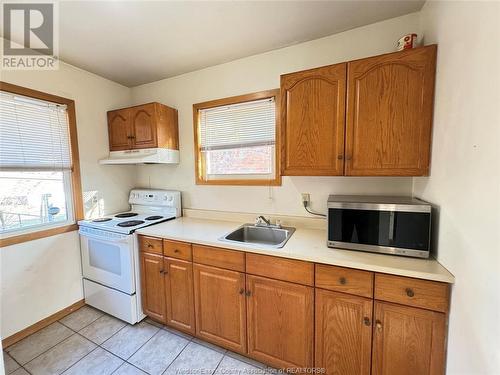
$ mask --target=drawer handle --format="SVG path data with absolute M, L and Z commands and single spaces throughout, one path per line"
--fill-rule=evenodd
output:
M 180 251 L 181 250 L 175 249 L 174 248 L 174 253 L 179 253 Z
M 153 244 L 147 243 L 147 247 L 149 248 L 153 248 L 155 246 L 151 245 Z
M 340 277 L 339 281 L 341 285 L 345 285 L 347 282 L 346 278 L 344 277 Z
M 364 317 L 363 320 L 364 325 L 366 326 L 370 326 L 371 324 L 371 322 L 369 318 L 368 317 Z
M 239 294 L 242 295 L 243 295 L 245 291 L 243 288 L 239 290 Z
M 413 290 L 410 288 L 406 288 L 406 290 L 405 291 L 407 296 L 411 298 L 411 297 L 415 297 L 413 296 L 415 295 Z
M 383 327 L 382 324 L 383 323 L 379 320 L 376 320 L 375 325 L 378 331 L 381 331 Z

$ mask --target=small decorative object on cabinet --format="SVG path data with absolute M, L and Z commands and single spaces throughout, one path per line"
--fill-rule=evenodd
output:
M 109 158 L 101 160 L 101 164 L 127 164 L 150 163 L 177 163 L 179 158 L 178 125 L 178 117 L 177 110 L 162 104 L 155 102 L 107 112 L 110 154 Z
M 429 172 L 436 55 L 437 45 L 412 49 L 289 74 L 281 75 L 282 167 L 282 175 L 408 176 L 426 176 Z

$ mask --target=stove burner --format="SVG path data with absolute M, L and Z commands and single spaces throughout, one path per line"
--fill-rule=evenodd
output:
M 117 226 L 122 227 L 131 227 L 139 225 L 144 223 L 144 221 L 140 220 L 129 220 L 117 224 Z
M 163 216 L 155 215 L 147 217 L 146 216 L 145 220 L 158 220 L 163 218 Z
M 93 222 L 98 222 L 96 223 L 105 222 L 112 220 L 111 218 L 98 218 L 93 220 L 91 221 Z
M 126 218 L 135 216 L 139 215 L 137 213 L 129 212 L 127 213 L 123 213 L 115 215 L 116 218 Z

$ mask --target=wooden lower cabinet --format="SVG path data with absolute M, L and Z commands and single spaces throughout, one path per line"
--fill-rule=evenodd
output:
M 324 290 L 316 288 L 315 295 L 315 367 L 325 369 L 327 375 L 370 375 L 372 338 L 372 317 L 373 299 Z
M 175 252 L 176 244 L 169 253 L 176 257 L 165 256 L 165 247 L 159 239 L 145 237 L 140 239 L 141 287 L 143 312 L 153 319 L 217 345 L 253 358 L 275 368 L 324 368 L 327 375 L 444 375 L 447 312 L 449 307 L 449 284 L 330 266 L 196 245 L 192 247 L 192 262 L 190 244 L 183 244 L 185 252 Z
M 201 338 L 237 352 L 246 354 L 246 316 L 245 285 L 245 273 L 227 270 L 215 267 L 202 265 L 194 263 L 194 289 L 196 320 L 196 335 Z
M 444 313 L 436 312 L 423 309 L 375 301 L 375 319 L 372 362 L 372 375 L 439 375 L 444 373 L 445 343 L 445 335 L 446 318 Z
M 281 368 L 312 367 L 313 363 L 313 309 L 314 291 L 312 287 L 255 276 L 247 275 L 247 312 L 248 354 L 252 357 L 274 367 Z
M 141 284 L 142 306 L 144 314 L 159 322 L 166 323 L 165 294 L 164 271 L 163 256 L 155 254 L 140 252 L 141 268 Z
M 195 334 L 195 320 L 194 309 L 193 286 L 193 266 L 191 262 L 170 258 L 164 258 L 165 270 L 165 289 L 166 311 L 166 323 L 175 328 L 193 335 Z

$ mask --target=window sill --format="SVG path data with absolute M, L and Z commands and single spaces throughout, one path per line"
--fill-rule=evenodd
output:
M 5 238 L 0 239 L 0 247 L 4 247 L 22 243 L 52 236 L 73 231 L 78 230 L 78 225 L 76 223 L 58 227 L 52 228 L 38 231 Z
M 232 179 L 222 180 L 224 179 L 216 180 L 205 180 L 197 178 L 195 183 L 198 185 L 224 185 L 247 186 L 281 186 L 281 176 L 271 180 L 264 179 Z

